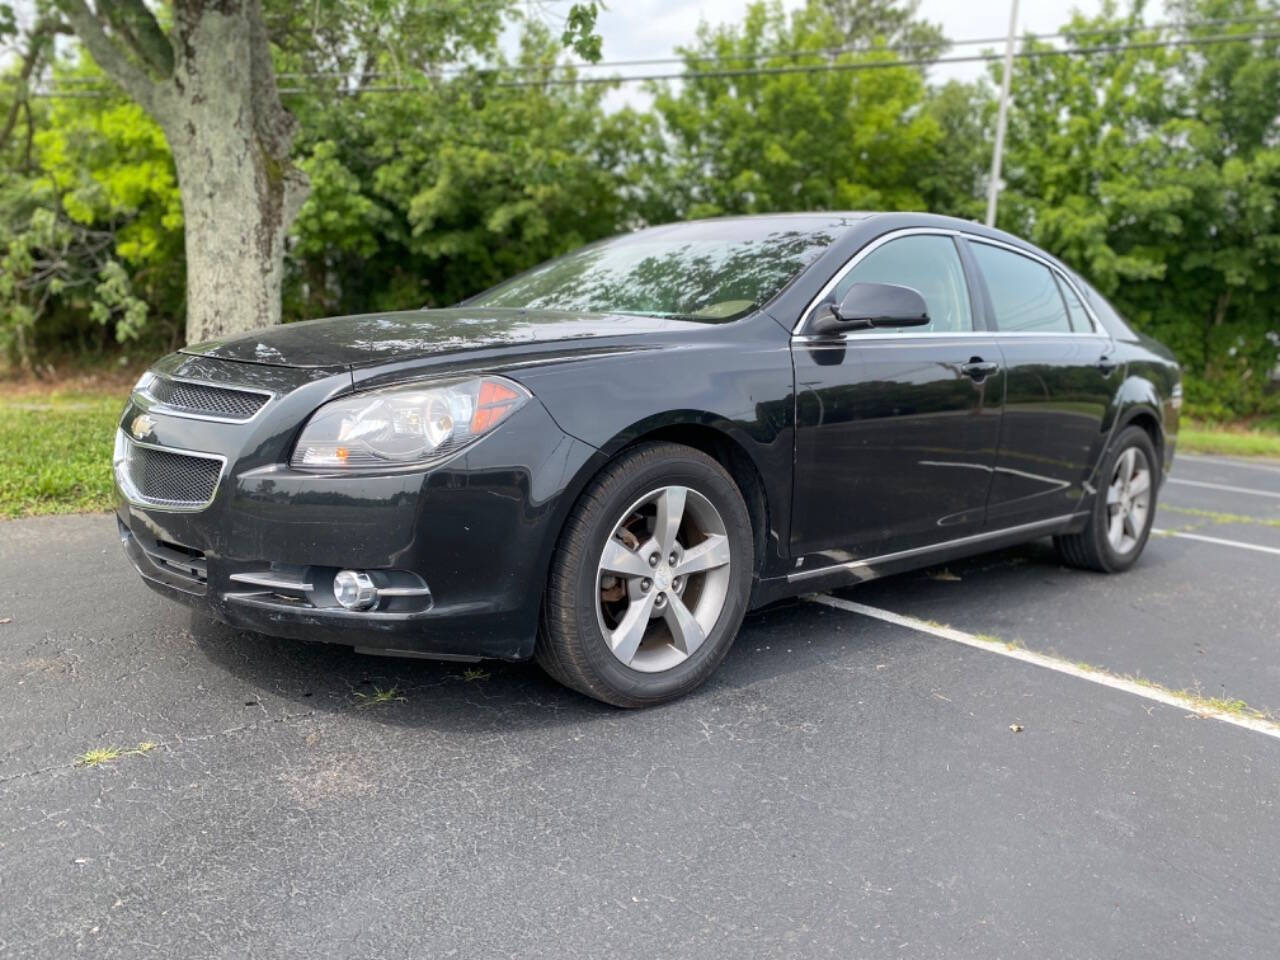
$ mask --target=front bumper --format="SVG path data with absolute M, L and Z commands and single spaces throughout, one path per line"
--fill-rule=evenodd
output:
M 288 454 L 304 420 L 321 402 L 350 390 L 350 376 L 267 368 L 276 397 L 250 425 L 207 422 L 171 416 L 133 400 L 121 421 L 127 426 L 145 412 L 154 424 L 148 443 L 226 457 L 226 468 L 207 508 L 182 512 L 138 504 L 119 489 L 117 515 L 124 550 L 149 587 L 232 626 L 276 636 L 344 644 L 369 651 L 464 659 L 524 659 L 532 653 L 547 565 L 577 478 L 597 453 L 593 448 L 563 433 L 535 398 L 495 431 L 452 459 L 430 469 L 379 475 L 302 473 L 288 467 Z M 339 606 L 331 593 L 333 574 L 343 568 L 368 571 L 382 582 L 427 588 L 382 603 L 370 612 L 353 612 Z M 183 373 L 240 384 L 260 372 L 256 365 L 181 358 L 168 360 Z

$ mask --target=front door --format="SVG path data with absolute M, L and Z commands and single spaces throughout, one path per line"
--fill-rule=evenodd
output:
M 981 532 L 995 462 L 1004 392 L 1004 374 L 992 336 L 974 330 L 982 315 L 969 290 L 956 238 L 946 233 L 913 233 L 883 240 L 860 252 L 822 304 L 839 301 L 854 282 L 894 283 L 916 289 L 926 300 L 930 324 L 896 331 L 870 330 L 833 335 L 795 336 L 792 348 L 796 382 L 796 459 L 791 531 L 792 555 L 827 554 L 801 561 L 805 566 L 873 557 Z
M 1110 337 L 1093 323 L 1068 281 L 1044 261 L 974 238 L 967 241 L 986 287 L 1007 372 L 1005 409 L 988 513 L 990 530 L 1063 517 L 1081 511 L 1110 429 L 1112 402 L 1123 375 L 1113 357 L 1114 345 Z

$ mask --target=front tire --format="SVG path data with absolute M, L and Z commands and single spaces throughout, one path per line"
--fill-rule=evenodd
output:
M 574 505 L 553 556 L 535 653 L 536 660 L 554 679 L 588 696 L 623 708 L 653 705 L 684 695 L 705 681 L 727 654 L 744 616 L 752 578 L 753 538 L 749 515 L 737 484 L 717 461 L 698 450 L 673 443 L 645 443 L 629 449 L 604 468 Z
M 1150 436 L 1139 426 L 1129 426 L 1120 432 L 1100 472 L 1105 484 L 1098 491 L 1088 525 L 1082 533 L 1055 537 L 1055 543 L 1063 560 L 1071 566 L 1109 573 L 1121 572 L 1130 568 L 1140 556 L 1148 539 L 1155 514 L 1157 493 L 1160 482 L 1160 464 Z

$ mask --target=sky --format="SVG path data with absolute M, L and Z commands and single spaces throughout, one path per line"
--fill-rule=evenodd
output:
M 677 46 L 692 43 L 700 20 L 715 24 L 741 21 L 749 0 L 606 0 L 607 9 L 601 13 L 597 28 L 602 36 L 604 61 L 670 56 Z M 919 13 L 923 18 L 941 25 L 946 36 L 953 40 L 1004 37 L 1007 33 L 1010 8 L 1009 0 L 922 0 Z M 1097 14 L 1102 0 L 1019 0 L 1017 32 L 1053 33 L 1067 21 L 1075 8 L 1089 15 Z M 932 69 L 930 80 L 972 79 L 987 72 L 983 63 L 949 65 Z M 648 101 L 638 84 L 628 84 L 610 95 L 610 107 L 628 103 L 642 108 Z M 543 4 L 550 12 L 566 7 L 568 0 Z M 954 49 L 953 55 L 981 52 L 982 46 Z M 802 5 L 803 0 L 784 0 L 784 6 L 790 10 Z M 645 67 L 646 72 L 675 70 L 671 67 Z M 555 16 L 546 17 L 548 24 L 556 24 Z

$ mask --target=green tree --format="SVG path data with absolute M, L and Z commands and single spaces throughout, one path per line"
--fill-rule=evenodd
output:
M 1188 371 L 1188 399 L 1198 413 L 1237 417 L 1260 409 L 1280 342 L 1280 146 L 1276 136 L 1280 83 L 1280 43 L 1250 23 L 1142 31 L 1142 4 L 1121 12 L 1110 2 L 1097 18 L 1074 17 L 1066 29 L 1077 45 L 1107 46 L 1238 33 L 1243 41 L 1192 46 L 1145 46 L 1078 57 L 1048 56 L 1019 60 L 1013 80 L 1014 97 L 999 223 L 1057 253 L 1093 280 L 1138 327 L 1171 344 Z M 1260 0 L 1180 0 L 1169 11 L 1183 23 L 1276 15 L 1278 5 Z M 1029 40 L 1026 49 L 1044 48 Z
M 462 73 L 400 92 L 373 94 L 326 106 L 324 116 L 312 116 L 306 102 L 296 106 L 306 131 L 299 163 L 312 179 L 313 194 L 296 224 L 298 269 L 289 300 L 290 313 L 314 315 L 341 310 L 447 305 L 549 257 L 624 228 L 627 222 L 627 174 L 641 141 L 642 120 L 627 109 L 607 116 L 602 103 L 607 87 L 550 83 L 561 45 L 542 25 L 530 22 L 524 30 L 515 72 Z
M 503 14 L 517 6 L 517 0 L 325 0 L 301 9 L 274 8 L 270 21 L 261 0 L 181 0 L 156 12 L 139 0 L 75 0 L 55 0 L 60 10 L 99 66 L 158 122 L 170 147 L 182 195 L 186 262 L 188 340 L 204 339 L 250 329 L 280 320 L 286 238 L 309 189 L 306 176 L 292 160 L 298 122 L 282 102 L 269 23 L 275 22 L 281 52 L 303 68 L 324 65 L 354 68 L 358 78 L 435 71 L 442 58 L 457 59 L 480 47 L 491 47 Z M 596 4 L 575 4 L 565 32 L 565 41 L 598 56 L 592 36 Z M 337 93 L 350 93 L 344 78 Z
M 662 122 L 661 140 L 652 148 L 652 182 L 645 213 L 652 219 L 803 209 L 919 209 L 926 201 L 916 176 L 936 149 L 942 133 L 938 118 L 923 108 L 928 94 L 921 70 L 896 64 L 897 55 L 885 49 L 883 35 L 867 36 L 857 52 L 832 53 L 832 47 L 849 44 L 848 25 L 869 17 L 868 3 L 815 0 L 788 15 L 777 1 L 751 3 L 741 25 L 700 26 L 696 45 L 684 50 L 686 72 L 700 79 L 654 86 L 655 109 Z M 768 72 L 789 67 L 832 67 L 870 68 L 798 72 Z M 898 9 L 890 2 L 874 5 L 883 10 Z M 741 75 L 716 75 L 740 69 Z

